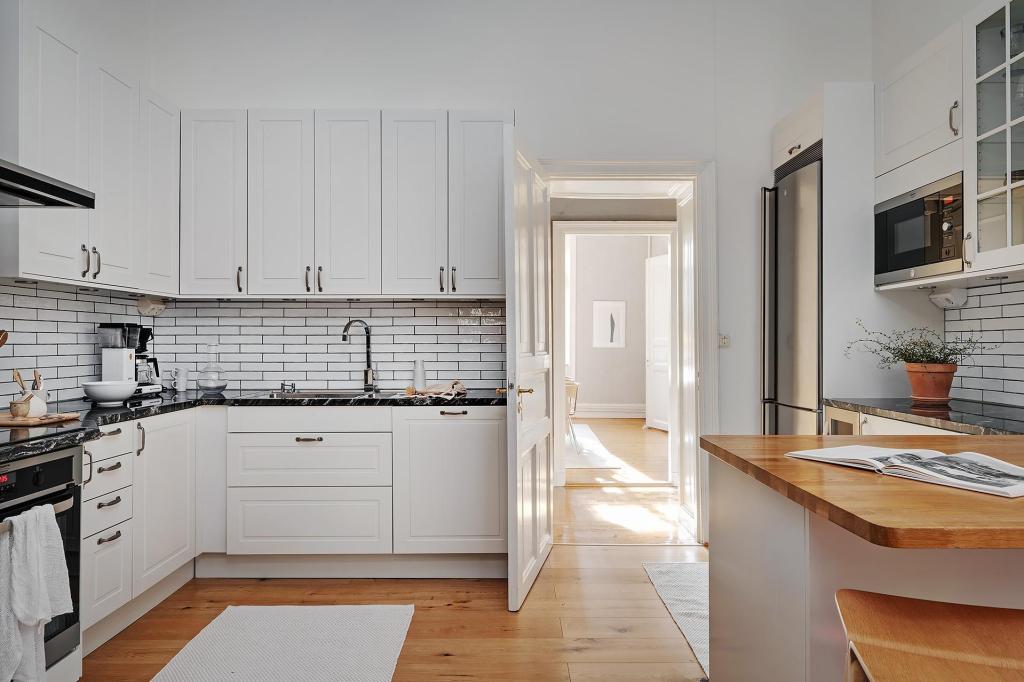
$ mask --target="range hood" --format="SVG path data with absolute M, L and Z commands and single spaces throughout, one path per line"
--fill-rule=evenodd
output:
M 0 159 L 0 207 L 50 207 L 95 208 L 95 195 L 91 192 Z

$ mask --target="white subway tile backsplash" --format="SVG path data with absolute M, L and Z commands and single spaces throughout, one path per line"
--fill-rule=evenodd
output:
M 43 373 L 52 398 L 70 399 L 82 396 L 81 382 L 100 378 L 100 358 L 95 331 L 98 322 L 121 321 L 152 325 L 156 332 L 153 347 L 164 370 L 176 367 L 193 371 L 207 362 L 206 344 L 218 343 L 221 364 L 228 373 L 230 389 L 259 390 L 277 388 L 282 381 L 295 382 L 298 388 L 361 388 L 365 349 L 362 328 L 355 328 L 349 342 L 340 337 L 348 319 L 365 319 L 373 329 L 373 351 L 380 386 L 397 390 L 411 384 L 414 360 L 424 359 L 428 382 L 462 379 L 469 388 L 494 388 L 505 384 L 505 335 L 503 302 L 489 301 L 172 301 L 158 318 L 141 317 L 136 311 L 135 300 L 122 294 L 80 290 L 71 286 L 43 284 L 36 285 L 0 286 L 0 327 L 10 330 L 10 341 L 0 352 L 0 402 L 18 393 L 18 387 L 10 379 L 10 370 L 17 369 L 30 376 L 35 367 Z

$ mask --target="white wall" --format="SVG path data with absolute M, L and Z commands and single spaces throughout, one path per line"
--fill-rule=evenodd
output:
M 978 4 L 977 0 L 872 0 L 872 46 L 873 72 L 876 79 L 886 73 L 953 24 L 959 23 L 964 15 Z
M 577 235 L 575 239 L 575 303 L 576 331 L 574 344 L 576 379 L 580 384 L 579 410 L 586 413 L 592 407 L 632 406 L 635 415 L 645 404 L 645 262 L 651 245 L 647 236 L 621 236 Z M 592 341 L 593 319 L 593 301 L 622 300 L 626 302 L 626 346 L 622 348 L 594 348 Z

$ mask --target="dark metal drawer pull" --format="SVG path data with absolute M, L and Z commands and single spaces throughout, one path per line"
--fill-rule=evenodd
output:
M 123 462 L 118 462 L 110 466 L 104 467 L 100 467 L 97 469 L 97 473 L 101 474 L 106 472 L 118 470 L 118 469 L 122 468 Z
M 97 539 L 97 545 L 101 545 L 108 542 L 112 542 L 120 538 L 122 534 L 120 530 L 118 530 L 111 536 L 107 538 L 101 538 Z
M 108 507 L 114 506 L 120 503 L 122 499 L 119 495 L 112 500 L 108 502 L 103 502 L 97 503 L 97 509 L 102 509 Z
M 439 413 L 443 416 L 464 416 L 468 415 L 468 411 L 464 410 L 456 412 L 453 412 L 442 410 Z
M 324 439 L 321 435 L 316 437 L 296 437 L 295 441 L 300 443 L 303 442 L 323 442 Z
M 122 434 L 122 430 L 120 427 L 108 432 L 101 432 L 99 437 L 105 437 L 121 435 Z

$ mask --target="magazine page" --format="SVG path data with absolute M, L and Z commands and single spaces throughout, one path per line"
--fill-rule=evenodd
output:
M 796 458 L 823 462 L 879 471 L 890 464 L 899 462 L 895 458 L 901 455 L 913 455 L 922 460 L 942 456 L 941 452 L 930 450 L 912 450 L 876 447 L 860 445 L 849 445 L 809 450 L 788 452 L 786 456 Z
M 1024 468 L 980 453 L 964 452 L 953 455 L 938 455 L 922 456 L 921 451 L 906 451 L 877 460 L 884 465 L 883 473 L 1008 497 L 1019 497 L 1024 495 Z

